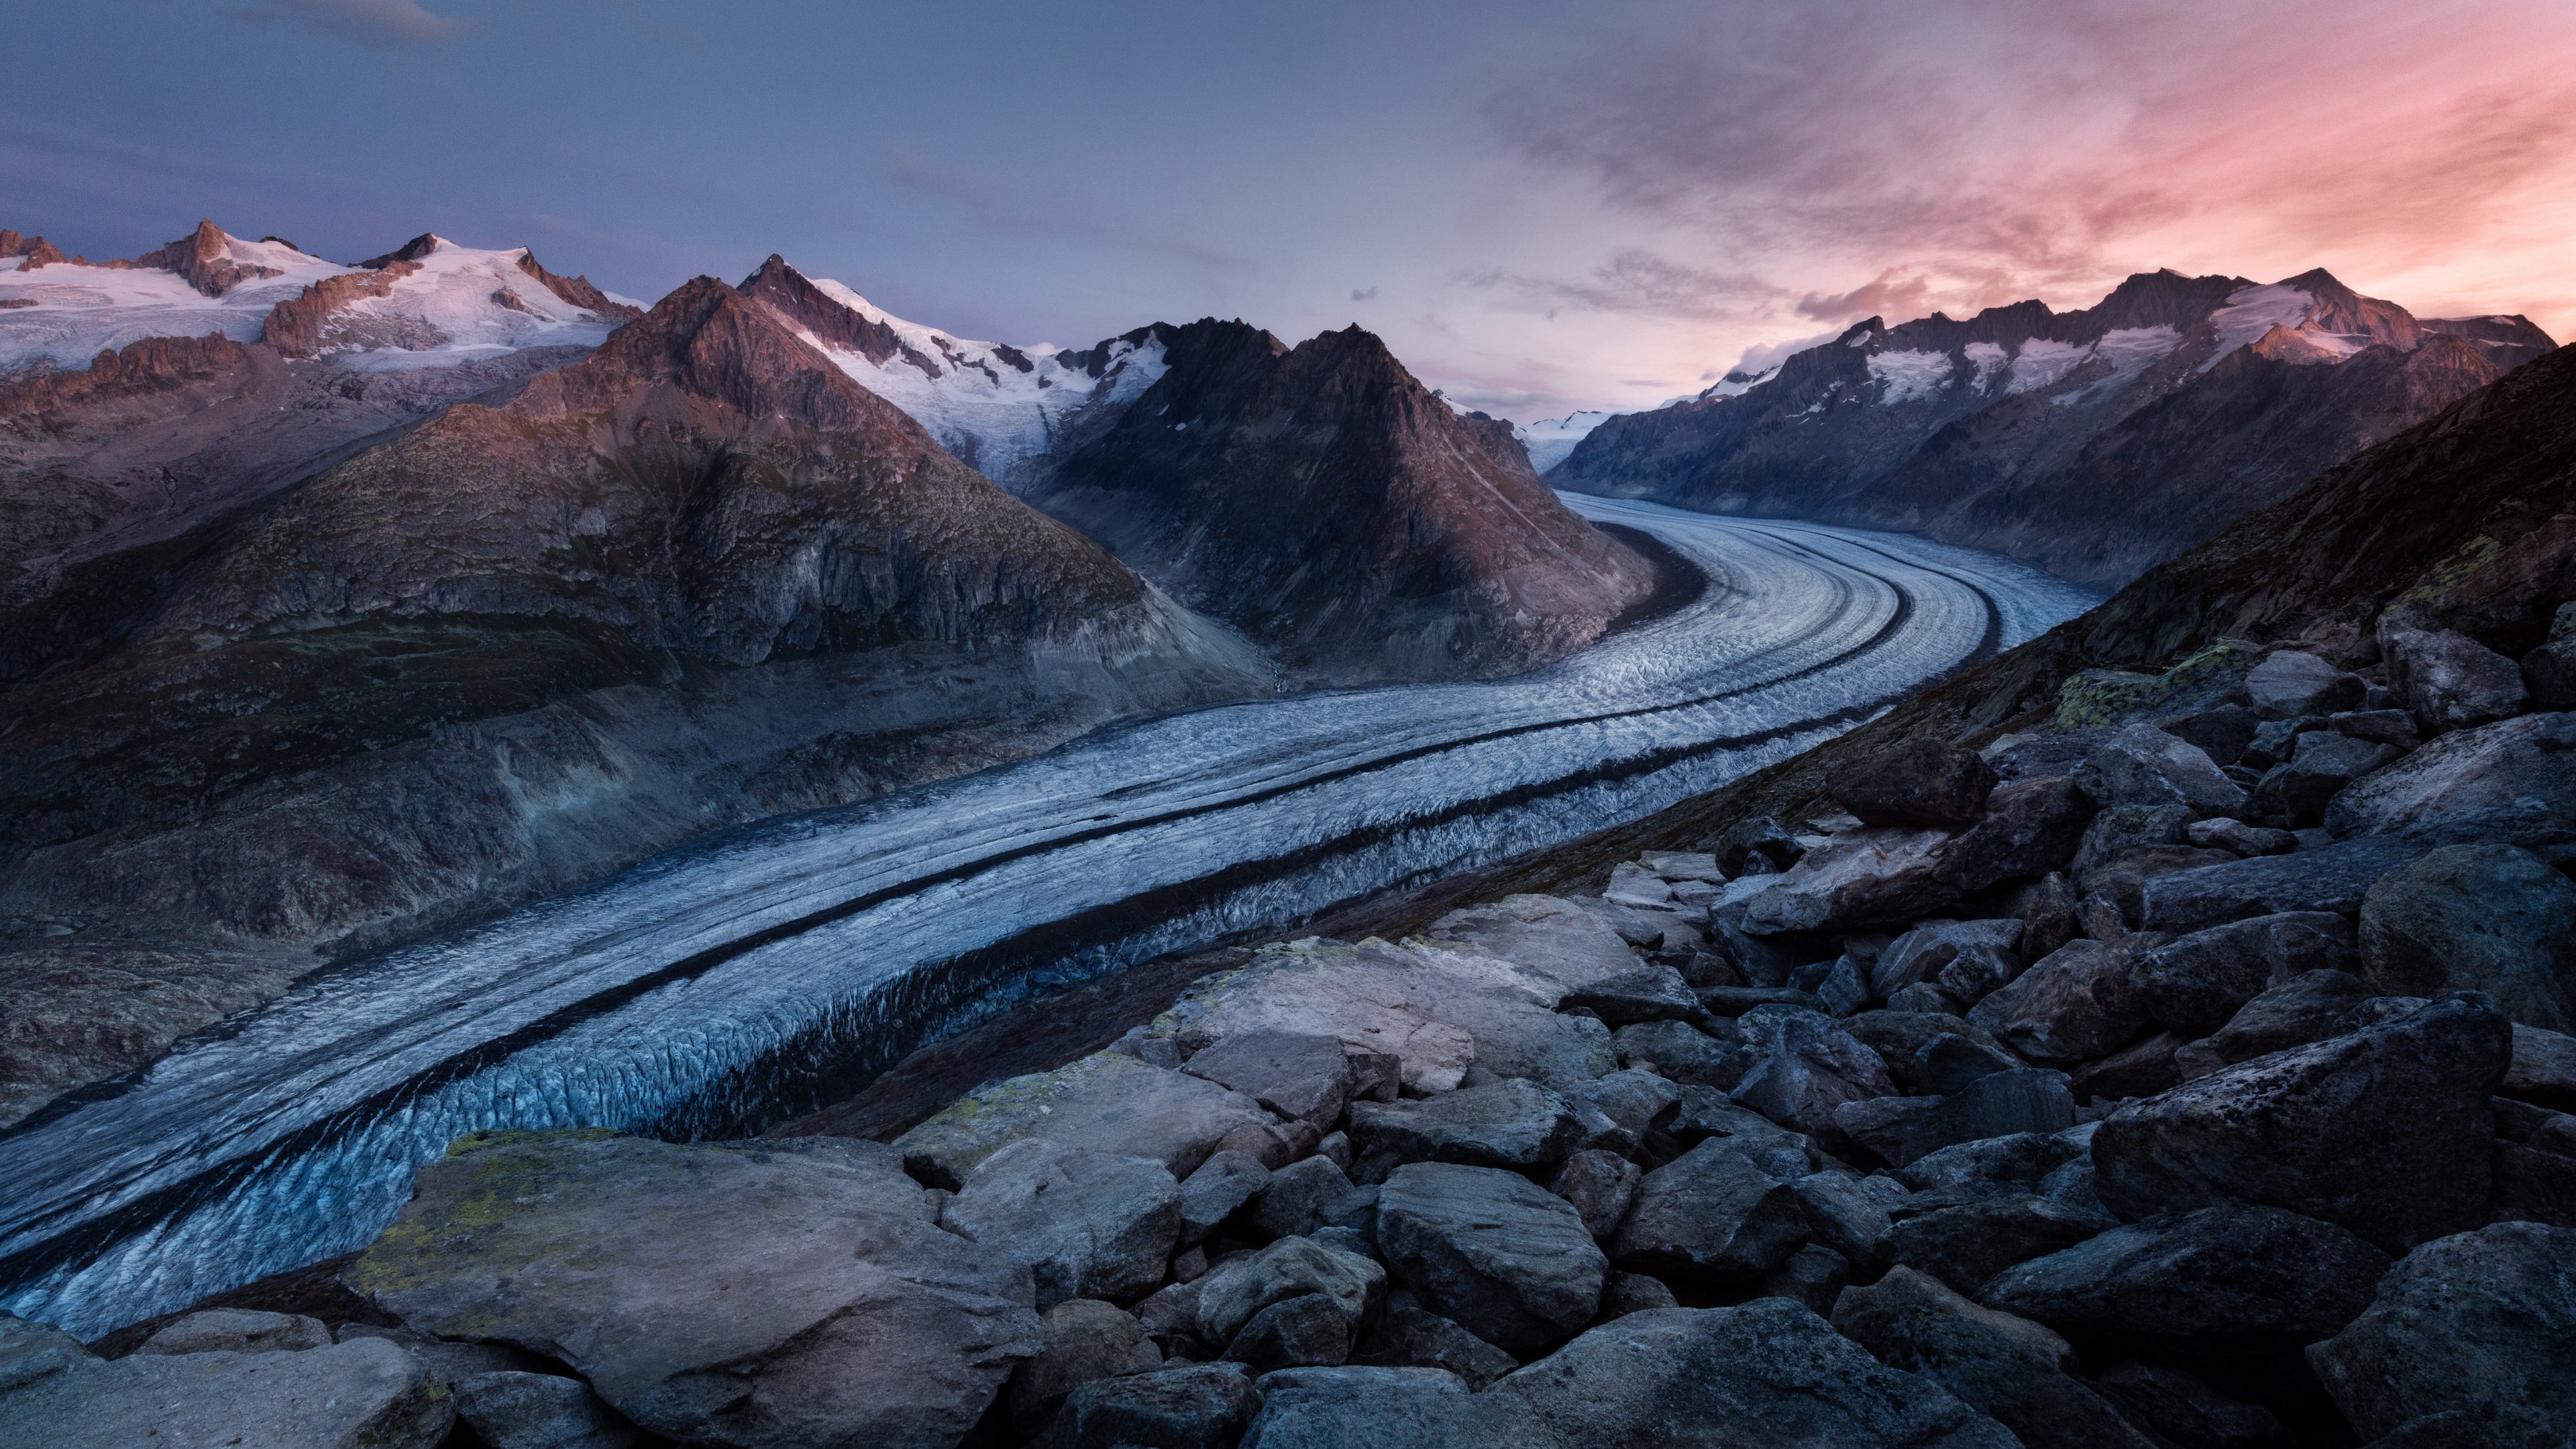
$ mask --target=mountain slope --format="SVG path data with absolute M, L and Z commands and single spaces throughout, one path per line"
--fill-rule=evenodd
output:
M 2548 340 L 2519 318 L 2423 324 L 2395 304 L 2360 296 L 2320 270 L 2270 285 L 2165 272 L 2132 276 L 2094 308 L 2059 315 L 2036 301 L 1987 310 L 1962 323 L 1938 314 L 1890 329 L 1874 318 L 1785 362 L 1775 375 L 1732 393 L 1722 386 L 1687 403 L 1604 422 L 1550 476 L 1559 485 L 1731 513 L 1778 514 L 1925 532 L 1948 541 L 2001 549 L 2089 582 L 2116 583 L 2206 537 L 2237 515 L 2283 496 L 2315 472 L 2457 400 Z
M 0 697 L 13 728 L 0 739 L 0 915 L 91 923 L 52 955 L 0 955 L 0 977 L 43 998 L 43 963 L 88 950 L 119 971 L 176 953 L 214 981 L 240 981 L 231 952 L 273 973 L 278 954 L 361 949 L 588 879 L 716 826 L 826 805 L 1012 758 L 1117 717 L 1269 688 L 1258 658 L 1238 639 L 1177 607 L 1088 540 L 1003 494 L 731 287 L 703 278 L 678 290 L 583 361 L 534 379 L 502 406 L 459 405 L 219 526 L 130 633 L 102 656 L 37 672 Z
M 1355 327 L 1289 347 L 1259 328 L 1209 319 L 1171 330 L 1164 347 L 1166 371 L 1097 436 L 1073 448 L 1027 496 L 1099 539 L 1183 600 L 1278 648 L 1294 671 L 1327 680 L 1474 675 L 1524 669 L 1586 644 L 1654 587 L 1654 565 L 1565 509 L 1532 472 L 1507 423 L 1457 414 L 1409 375 L 1376 337 Z

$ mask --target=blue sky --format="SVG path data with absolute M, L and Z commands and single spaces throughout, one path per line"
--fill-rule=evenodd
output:
M 2128 270 L 2167 265 L 2276 278 L 2317 264 L 2422 311 L 2527 311 L 2563 334 L 2576 320 L 2562 241 L 2576 217 L 2576 8 L 2541 0 L 2354 2 L 2325 28 L 2306 5 L 2044 3 L 1583 4 L 668 4 L 645 0 L 0 0 L 0 77 L 13 118 L 0 135 L 0 221 L 94 256 L 129 255 L 181 234 L 200 217 L 350 261 L 432 229 L 477 246 L 531 245 L 548 265 L 648 299 L 701 271 L 737 280 L 773 250 L 912 319 L 974 337 L 1082 345 L 1150 320 L 1237 315 L 1295 339 L 1355 321 L 1382 333 L 1426 381 L 1523 420 L 1576 406 L 1640 407 L 1700 386 L 1750 348 L 1808 337 L 1875 310 L 1897 317 L 2030 296 L 2081 306 Z

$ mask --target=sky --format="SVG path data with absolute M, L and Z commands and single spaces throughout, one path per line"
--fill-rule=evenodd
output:
M 1890 321 L 2035 297 L 2061 309 L 2091 304 L 2127 273 L 2164 267 L 2275 280 L 2316 266 L 2426 316 L 2524 312 L 2563 340 L 2576 336 L 2576 11 L 2572 0 L 2222 0 L 1799 0 L 1787 3 L 1340 3 L 661 3 L 649 0 L 0 0 L 0 222 L 93 257 L 135 255 L 208 218 L 346 262 L 431 231 L 477 246 L 529 245 L 547 266 L 647 300 L 702 272 L 738 281 L 773 251 L 906 317 L 965 337 L 1082 347 L 1150 321 L 1239 316 L 1293 341 L 1357 322 L 1452 398 L 1524 422 L 1582 408 L 1648 408 L 1877 314 Z

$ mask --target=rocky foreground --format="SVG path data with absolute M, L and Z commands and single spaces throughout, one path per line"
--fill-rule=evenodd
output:
M 1600 896 L 1519 895 L 1453 912 L 1413 939 L 1284 942 L 1197 983 L 1108 1052 L 986 1086 L 885 1142 L 816 1134 L 685 1146 L 593 1132 L 468 1137 L 423 1171 L 402 1217 L 344 1270 L 328 1316 L 210 1308 L 88 1348 L 37 1323 L 0 1319 L 0 1444 L 949 1446 L 1735 1445 L 1898 1446 L 2560 1446 L 2576 1435 L 2576 776 L 2576 604 L 2520 663 L 2399 609 L 2381 616 L 2368 663 L 2226 643 L 2162 671 L 2079 674 L 2047 717 L 1966 749 L 1933 742 L 1876 750 L 1795 818 L 1738 820 L 1704 852 L 1652 852 L 1619 867 Z

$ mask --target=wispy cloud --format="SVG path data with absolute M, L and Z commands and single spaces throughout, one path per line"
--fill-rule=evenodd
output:
M 317 32 L 373 48 L 387 49 L 443 43 L 466 33 L 470 24 L 462 18 L 430 12 L 414 0 L 270 0 L 264 4 L 240 7 L 233 13 L 244 20 L 265 21 L 283 18 L 297 20 Z
M 1643 313 L 1680 318 L 1705 318 L 1738 314 L 1749 304 L 1773 301 L 1787 295 L 1780 287 L 1750 273 L 1714 270 L 1679 262 L 1642 248 L 1632 247 L 1616 250 L 1609 260 L 1576 277 L 1553 277 L 1490 269 L 1470 273 L 1463 279 L 1470 287 L 1514 293 L 1551 314 L 1560 307 L 1601 312 Z

